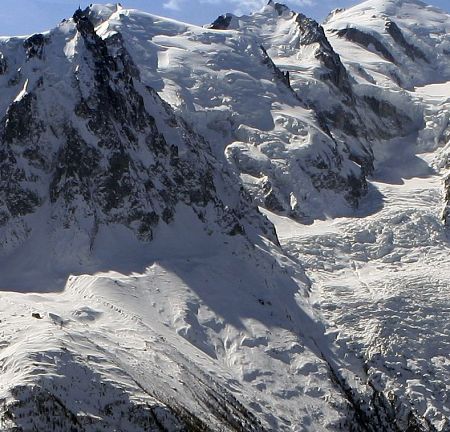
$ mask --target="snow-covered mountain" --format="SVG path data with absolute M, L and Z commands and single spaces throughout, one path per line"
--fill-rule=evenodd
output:
M 155 229 L 160 223 L 169 224 L 175 217 L 177 207 L 186 207 L 204 222 L 206 229 L 238 234 L 245 232 L 246 217 L 267 234 L 273 230 L 232 181 L 230 176 L 213 156 L 208 143 L 191 129 L 154 90 L 141 81 L 139 71 L 126 49 L 121 34 L 116 34 L 104 40 L 98 36 L 86 13 L 78 11 L 74 17 L 47 34 L 2 41 L 1 48 L 5 66 L 1 80 L 5 90 L 2 100 L 3 118 L 2 123 L 1 194 L 2 198 L 0 243 L 6 269 L 19 261 L 18 272 L 28 272 L 28 261 L 41 261 L 40 269 L 66 273 L 108 266 L 116 253 L 109 254 L 96 242 L 114 237 L 128 242 L 128 248 L 139 248 L 132 239 L 148 242 L 153 239 Z M 50 242 L 50 256 L 42 256 L 42 242 Z M 2 283 L 14 284 L 3 271 Z
M 274 1 L 249 16 L 224 15 L 202 28 L 115 5 L 91 5 L 42 35 L 0 38 L 0 431 L 334 431 L 450 431 L 450 320 L 450 289 L 448 229 L 450 222 L 450 59 L 449 14 L 415 0 L 370 0 L 349 9 L 333 11 L 322 25 Z

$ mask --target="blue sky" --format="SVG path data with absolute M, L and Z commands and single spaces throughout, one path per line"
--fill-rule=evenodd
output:
M 64 18 L 70 17 L 80 4 L 83 8 L 93 1 L 77 0 L 2 0 L 0 12 L 0 35 L 11 35 L 28 34 L 46 30 L 53 27 Z M 124 7 L 134 8 L 192 23 L 203 24 L 213 21 L 217 16 L 226 12 L 233 12 L 239 14 L 246 13 L 260 8 L 267 0 L 122 0 L 121 2 Z M 337 7 L 346 7 L 360 2 L 357 0 L 279 0 L 279 2 L 287 4 L 293 9 L 319 20 L 323 19 L 329 11 Z M 433 0 L 429 2 L 443 9 L 450 11 L 450 0 Z

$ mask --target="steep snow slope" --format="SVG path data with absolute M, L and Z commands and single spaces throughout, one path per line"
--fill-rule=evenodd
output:
M 88 276 L 71 277 L 62 294 L 2 294 L 1 309 L 3 330 L 2 335 L 0 392 L 3 399 L 1 420 L 3 429 L 15 425 L 29 431 L 34 427 L 46 429 L 55 425 L 56 430 L 109 430 L 118 428 L 129 431 L 158 430 L 178 430 L 290 430 L 304 424 L 311 430 L 326 430 L 353 423 L 350 405 L 329 378 L 329 361 L 335 363 L 327 348 L 322 326 L 309 315 L 309 307 L 304 304 L 301 280 L 292 280 L 292 263 L 272 250 L 273 258 L 268 258 L 265 249 L 250 250 L 225 238 L 202 236 L 202 227 L 191 226 L 192 238 L 186 238 L 182 225 L 171 229 L 172 243 L 155 241 L 160 253 L 144 273 L 127 276 L 113 272 Z M 278 271 L 279 259 L 291 275 Z
M 238 17 L 228 14 L 221 17 L 212 24 L 212 28 L 232 28 L 244 34 L 251 34 L 265 47 L 272 60 L 289 79 L 290 85 L 300 99 L 313 109 L 337 142 L 343 143 L 352 159 L 360 165 L 366 174 L 371 174 L 373 162 L 372 145 L 398 136 L 406 136 L 422 127 L 423 118 L 422 107 L 413 103 L 407 92 L 389 91 L 373 86 L 361 85 L 348 71 L 319 23 L 278 3 L 270 2 L 260 11 L 247 16 Z
M 450 330 L 448 326 L 448 315 L 450 311 L 448 263 L 449 248 L 446 233 L 440 222 L 439 205 L 440 181 L 426 178 L 408 180 L 401 186 L 382 183 L 377 185 L 384 198 L 384 209 L 375 215 L 357 222 L 345 219 L 315 227 L 312 233 L 304 229 L 280 231 L 283 244 L 304 262 L 313 283 L 312 300 L 337 337 L 335 344 L 360 356 L 364 363 L 368 382 L 386 395 L 396 409 L 397 423 L 400 430 L 406 430 L 412 413 L 418 417 L 422 430 L 428 430 L 432 426 L 439 430 L 448 430 L 450 388 L 448 384 L 450 377 L 448 354 L 450 347 Z
M 28 272 L 34 290 L 37 273 L 42 283 L 41 289 L 46 290 L 45 272 L 66 277 L 70 272 L 104 269 L 117 262 L 114 249 L 110 254 L 98 247 L 96 242 L 99 235 L 117 237 L 126 242 L 132 257 L 141 256 L 139 262 L 123 263 L 124 269 L 137 270 L 147 263 L 144 243 L 152 240 L 155 227 L 160 223 L 170 224 L 176 216 L 178 207 L 188 206 L 203 222 L 206 230 L 241 234 L 245 232 L 247 222 L 254 223 L 257 232 L 269 234 L 271 228 L 233 182 L 229 174 L 212 155 L 208 143 L 191 129 L 152 89 L 141 82 L 139 72 L 124 46 L 122 37 L 117 34 L 105 40 L 100 38 L 86 15 L 80 11 L 73 18 L 47 34 L 1 41 L 0 46 L 6 67 L 0 79 L 0 85 L 5 91 L 2 98 L 0 195 L 1 199 L 0 249 L 3 271 L 0 277 L 0 286 L 16 289 L 24 285 Z M 42 244 L 49 242 L 47 257 L 42 255 Z M 24 278 L 18 280 L 18 273 L 24 273 Z M 140 253 L 131 254 L 131 248 Z M 248 227 L 248 234 L 255 228 Z M 36 276 L 30 269 L 37 269 Z
M 429 85 L 418 89 L 415 96 L 428 107 L 427 127 L 422 131 L 417 141 L 415 136 L 375 149 L 376 165 L 372 183 L 374 189 L 363 202 L 358 217 L 316 222 L 311 226 L 306 227 L 271 214 L 284 249 L 303 263 L 312 282 L 311 299 L 316 310 L 328 324 L 328 332 L 335 332 L 336 338 L 334 344 L 344 357 L 350 352 L 361 359 L 364 365 L 363 381 L 384 394 L 395 412 L 394 430 L 428 430 L 447 431 L 450 427 L 450 365 L 448 355 L 450 344 L 449 312 L 450 307 L 449 243 L 447 229 L 441 222 L 442 196 L 442 175 L 449 166 L 444 157 L 448 144 L 448 102 L 450 97 L 449 84 Z

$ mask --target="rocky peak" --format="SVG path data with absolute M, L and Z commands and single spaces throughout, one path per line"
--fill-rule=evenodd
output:
M 334 85 L 349 95 L 351 92 L 351 86 L 347 72 L 338 54 L 336 53 L 326 37 L 323 27 L 316 21 L 298 12 L 295 19 L 299 32 L 298 47 L 315 44 L 319 45 L 315 52 L 315 56 L 326 68 L 329 72 L 324 75 L 324 78 L 328 78 Z
M 273 7 L 278 14 L 280 16 L 286 13 L 291 13 L 291 11 L 288 6 L 285 5 L 280 3 L 274 2 L 272 1 L 274 0 L 269 0 L 268 5 L 269 6 Z
M 64 232 L 86 239 L 85 248 L 91 251 L 99 229 L 113 224 L 126 227 L 141 241 L 151 241 L 156 226 L 161 223 L 170 224 L 176 216 L 176 207 L 181 204 L 188 206 L 207 227 L 234 235 L 244 232 L 245 219 L 261 220 L 261 229 L 276 241 L 271 227 L 242 193 L 234 187 L 223 167 L 218 168 L 207 142 L 190 128 L 154 90 L 141 82 L 139 71 L 125 47 L 122 36 L 117 32 L 104 40 L 98 36 L 87 10 L 76 10 L 73 18 L 74 30 L 80 37 L 72 36 L 70 43 L 77 43 L 75 56 L 65 61 L 64 82 L 48 84 L 44 71 L 58 60 L 49 53 L 40 65 L 31 71 L 26 70 L 21 78 L 35 82 L 39 75 L 40 84 L 30 88 L 10 105 L 0 125 L 0 248 L 14 248 L 33 236 L 35 228 L 31 216 L 45 207 L 51 212 L 52 232 Z M 36 37 L 25 42 L 29 50 L 25 61 L 32 55 L 40 55 L 36 47 L 42 47 L 44 38 Z M 233 196 L 234 206 L 227 206 L 218 194 L 218 187 Z M 64 86 L 67 100 L 53 97 L 53 85 Z M 63 36 L 55 33 L 45 40 L 45 44 L 60 44 Z
M 209 28 L 217 30 L 226 30 L 228 29 L 233 18 L 233 14 L 228 13 L 218 17 L 209 27 Z

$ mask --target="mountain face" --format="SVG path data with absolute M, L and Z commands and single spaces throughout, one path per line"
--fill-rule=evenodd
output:
M 384 431 L 450 431 L 449 307 L 450 141 L 450 15 L 416 0 L 370 0 L 346 10 L 334 10 L 322 24 L 271 0 L 262 10 L 240 17 L 227 13 L 203 28 L 112 5 L 91 5 L 46 33 L 0 40 L 0 430 L 9 431 Z
M 100 231 L 112 226 L 121 226 L 130 231 L 130 236 L 144 242 L 151 241 L 158 223 L 168 224 L 174 219 L 177 205 L 187 205 L 205 225 L 218 226 L 224 232 L 242 234 L 245 230 L 241 213 L 247 211 L 267 234 L 271 229 L 226 175 L 217 176 L 221 171 L 206 141 L 192 130 L 153 89 L 142 83 L 138 69 L 125 47 L 122 35 L 116 34 L 104 40 L 97 35 L 87 13 L 78 11 L 73 18 L 48 34 L 4 42 L 2 47 L 4 63 L 8 65 L 2 76 L 7 96 L 3 99 L 4 115 L 1 126 L 2 153 L 1 162 L 1 233 L 0 242 L 3 255 L 48 236 L 65 246 L 73 244 L 81 264 L 96 248 L 96 239 Z M 55 268 L 61 267 L 72 251 L 55 250 Z M 218 188 L 225 189 L 222 201 L 217 192 Z M 42 226 L 42 218 L 47 219 L 46 227 Z
M 449 65 L 448 51 L 450 42 L 448 34 L 449 18 L 444 12 L 420 1 L 409 1 L 389 0 L 382 2 L 373 0 L 363 3 L 348 10 L 337 11 L 329 16 L 325 24 L 326 33 L 337 52 L 341 54 L 346 64 L 355 66 L 355 73 L 358 79 L 390 86 L 396 86 L 407 89 L 431 83 L 448 81 Z M 355 65 L 353 54 L 359 53 L 364 55 Z M 362 66 L 362 73 L 359 77 L 357 69 Z

